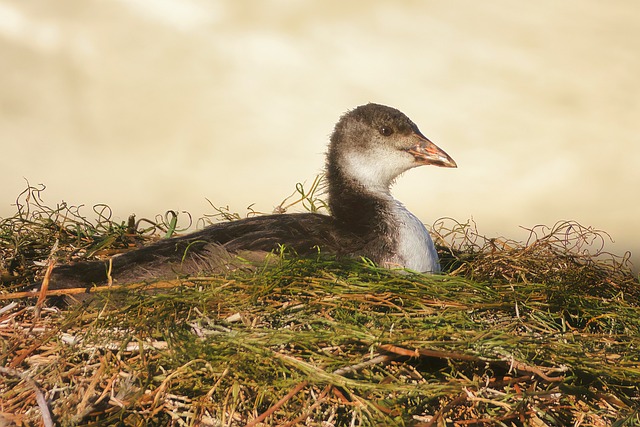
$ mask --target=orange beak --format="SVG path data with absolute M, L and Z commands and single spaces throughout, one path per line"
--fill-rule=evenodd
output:
M 448 154 L 425 137 L 419 133 L 414 133 L 413 138 L 417 142 L 411 148 L 407 149 L 407 152 L 413 155 L 416 161 L 422 165 L 433 165 L 443 167 L 457 168 L 457 164 Z

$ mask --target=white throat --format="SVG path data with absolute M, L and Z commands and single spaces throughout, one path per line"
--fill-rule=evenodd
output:
M 391 198 L 390 191 L 390 187 L 395 179 L 401 174 L 407 170 L 415 166 L 413 162 L 403 156 L 399 153 L 380 149 L 381 150 L 368 150 L 364 152 L 353 151 L 344 156 L 340 159 L 340 163 L 346 175 L 360 183 L 366 189 L 378 195 L 387 195 Z

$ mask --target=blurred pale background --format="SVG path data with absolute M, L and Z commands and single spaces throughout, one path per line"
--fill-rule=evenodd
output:
M 13 200 L 27 184 L 46 184 L 45 203 L 54 204 L 60 201 L 90 206 L 98 202 L 110 205 L 119 220 L 133 213 L 151 217 L 168 209 L 187 210 L 196 216 L 212 212 L 205 199 L 241 212 L 252 202 L 258 210 L 269 211 L 293 190 L 295 182 L 310 181 L 323 168 L 325 143 L 338 116 L 349 108 L 371 101 L 395 106 L 409 115 L 427 136 L 446 150 L 458 163 L 459 169 L 420 168 L 409 172 L 398 181 L 393 193 L 427 224 L 444 215 L 464 221 L 472 216 L 482 233 L 517 238 L 526 236 L 519 227 L 570 219 L 610 232 L 616 243 L 609 248 L 619 253 L 633 249 L 637 269 L 640 249 L 640 8 L 636 0 L 498 1 L 480 2 L 474 0 L 310 2 L 291 0 L 268 1 L 158 0 L 61 0 L 55 1 L 0 0 L 0 218 L 14 214 Z

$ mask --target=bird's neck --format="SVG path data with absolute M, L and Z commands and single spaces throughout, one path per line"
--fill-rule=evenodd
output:
M 349 162 L 332 162 L 330 157 L 328 162 L 327 175 L 329 198 L 329 206 L 338 226 L 344 230 L 355 234 L 367 243 L 367 248 L 363 253 L 368 257 L 383 266 L 395 267 L 399 266 L 422 272 L 439 272 L 438 255 L 428 232 L 420 220 L 392 197 L 389 187 L 384 180 L 376 181 L 376 175 L 365 168 L 357 169 L 349 168 Z
M 372 183 L 355 174 L 343 164 L 330 164 L 327 173 L 329 204 L 332 214 L 339 224 L 350 230 L 359 234 L 372 233 L 384 233 L 393 211 L 392 207 L 395 201 L 391 195 L 388 185 Z

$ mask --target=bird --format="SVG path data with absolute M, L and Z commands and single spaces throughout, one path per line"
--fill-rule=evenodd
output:
M 364 257 L 383 267 L 405 269 L 421 273 L 440 273 L 440 266 L 435 246 L 424 224 L 390 193 L 392 185 L 401 174 L 415 167 L 427 165 L 456 169 L 457 164 L 449 155 L 423 135 L 416 124 L 398 109 L 375 103 L 368 103 L 349 110 L 340 117 L 330 137 L 325 166 L 329 213 L 287 213 L 258 216 L 214 224 L 193 233 L 162 240 L 113 257 L 105 261 L 83 261 L 55 267 L 50 276 L 49 289 L 88 287 L 110 283 L 125 283 L 195 274 L 212 268 L 239 253 L 269 253 L 285 246 L 301 257 L 323 253 L 338 257 Z

